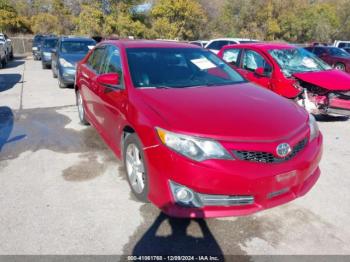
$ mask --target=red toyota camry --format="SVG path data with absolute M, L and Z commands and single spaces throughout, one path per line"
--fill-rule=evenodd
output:
M 249 83 L 233 69 L 209 51 L 190 44 L 159 41 L 104 41 L 96 47 L 77 65 L 76 92 L 79 116 L 82 123 L 93 125 L 118 158 L 123 159 L 129 184 L 136 197 L 143 201 L 149 200 L 169 215 L 181 217 L 210 217 L 246 215 L 290 201 L 307 193 L 316 182 L 320 175 L 319 163 L 322 153 L 322 138 L 314 118 L 296 104 L 272 92 Z
M 249 80 L 273 91 L 287 98 L 292 99 L 302 105 L 310 112 L 318 114 L 339 115 L 350 116 L 350 75 L 339 70 L 334 69 L 313 54 L 302 48 L 298 48 L 292 45 L 272 43 L 261 43 L 257 44 L 247 44 L 226 46 L 219 52 L 218 56 L 222 58 L 245 77 Z

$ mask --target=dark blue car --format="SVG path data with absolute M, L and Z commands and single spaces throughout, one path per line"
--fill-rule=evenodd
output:
M 58 41 L 58 38 L 56 37 L 44 37 L 42 41 L 41 47 L 40 50 L 40 55 L 42 63 L 42 68 L 45 69 L 49 68 L 51 67 L 52 57 L 52 52 L 55 48 Z
M 92 47 L 96 45 L 96 43 L 93 39 L 89 38 L 79 37 L 60 37 L 57 44 L 56 49 L 52 53 L 52 67 L 53 77 L 58 79 L 59 87 L 64 88 L 69 85 L 73 85 L 75 80 L 76 64 L 81 60 L 82 60 Z

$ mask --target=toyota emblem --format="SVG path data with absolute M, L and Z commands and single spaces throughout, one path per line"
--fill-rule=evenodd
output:
M 283 158 L 287 156 L 291 153 L 292 150 L 289 144 L 287 143 L 282 143 L 277 146 L 276 152 L 279 157 Z

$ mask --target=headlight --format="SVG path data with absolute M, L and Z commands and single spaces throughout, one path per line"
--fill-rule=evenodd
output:
M 64 67 L 74 67 L 74 65 L 67 61 L 63 58 L 59 58 L 59 60 L 60 64 Z
M 36 47 L 32 47 L 33 52 L 34 51 L 37 51 L 39 49 Z
M 221 146 L 221 144 L 213 140 L 199 138 L 180 134 L 173 133 L 160 128 L 156 128 L 159 137 L 163 144 L 167 146 L 177 152 L 191 159 L 198 161 L 203 161 L 209 159 L 233 159 L 231 155 Z
M 319 135 L 319 128 L 315 118 L 312 114 L 309 114 L 309 119 L 310 135 L 310 142 L 314 139 Z

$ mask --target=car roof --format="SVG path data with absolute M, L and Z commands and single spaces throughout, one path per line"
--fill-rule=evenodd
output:
M 210 42 L 219 41 L 239 41 L 237 42 L 242 41 L 258 41 L 258 40 L 247 38 L 219 38 L 215 39 L 211 39 Z
M 91 38 L 85 37 L 72 37 L 62 36 L 61 38 L 60 36 L 60 41 L 94 41 L 94 42 L 96 41 Z
M 44 36 L 43 41 L 48 40 L 58 40 L 58 37 L 51 36 L 49 37 L 45 37 Z
M 201 48 L 199 47 L 189 43 L 160 40 L 131 40 L 127 39 L 125 40 L 108 40 L 101 42 L 101 44 L 106 43 L 123 46 L 125 48 Z

